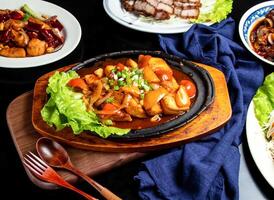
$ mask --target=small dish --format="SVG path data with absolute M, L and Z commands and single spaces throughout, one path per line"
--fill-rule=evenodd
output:
M 242 41 L 246 48 L 254 55 L 261 60 L 271 65 L 274 65 L 274 62 L 270 62 L 272 61 L 266 59 L 255 52 L 251 44 L 250 39 L 250 33 L 253 28 L 270 10 L 274 9 L 274 1 L 268 1 L 256 5 L 252 7 L 244 13 L 240 20 L 239 27 L 239 34 Z
M 29 0 L 19 0 L 15 1 L 5 0 L 1 0 L 0 9 L 9 9 L 13 10 L 16 9 L 20 9 L 24 4 L 28 4 L 32 9 L 39 13 L 51 16 L 57 15 L 58 19 L 64 26 L 64 31 L 65 41 L 61 49 L 55 52 L 35 57 L 17 58 L 9 58 L 0 56 L 0 67 L 5 68 L 28 68 L 40 66 L 48 64 L 54 62 L 63 58 L 72 52 L 77 46 L 80 41 L 81 35 L 81 28 L 79 23 L 75 17 L 70 13 L 64 9 L 58 6 L 51 3 L 45 1 Z

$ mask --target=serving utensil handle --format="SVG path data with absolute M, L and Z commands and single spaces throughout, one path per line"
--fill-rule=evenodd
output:
M 104 197 L 108 200 L 122 200 L 121 198 L 116 195 L 108 189 L 98 183 L 85 174 L 79 170 L 72 166 L 68 166 L 65 168 L 71 171 L 77 175 L 81 177 L 85 180 L 91 185 Z
M 78 193 L 84 197 L 89 200 L 99 200 L 82 191 L 75 187 L 69 183 L 62 179 L 59 179 L 61 180 L 57 180 L 59 181 L 54 183 L 60 186 L 64 187 Z

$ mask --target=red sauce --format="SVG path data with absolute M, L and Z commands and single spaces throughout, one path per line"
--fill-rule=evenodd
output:
M 264 19 L 258 20 L 252 29 L 250 33 L 250 35 L 249 39 L 253 49 L 257 54 L 263 57 L 268 60 L 273 61 L 274 61 L 274 44 L 273 46 L 274 40 L 274 30 L 273 26 L 274 20 L 274 9 L 268 13 Z

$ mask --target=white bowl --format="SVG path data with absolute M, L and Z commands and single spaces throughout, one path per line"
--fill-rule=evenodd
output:
M 267 63 L 271 65 L 274 65 L 274 62 L 272 62 L 257 54 L 253 49 L 250 42 L 250 33 L 255 24 L 260 20 L 265 17 L 265 16 L 270 10 L 274 9 L 274 1 L 268 1 L 256 5 L 252 7 L 244 13 L 245 14 L 241 17 L 239 25 L 239 31 L 240 37 L 243 43 L 248 50 L 254 55 L 258 58 Z
M 46 54 L 39 56 L 34 57 L 18 58 L 9 58 L 0 56 L 0 67 L 5 68 L 28 68 L 35 67 L 47 64 L 54 62 L 63 58 L 72 52 L 77 46 L 80 40 L 81 36 L 81 28 L 79 23 L 75 17 L 70 13 L 64 9 L 58 6 L 51 3 L 45 1 L 35 0 L 0 0 L 1 1 L 0 5 L 0 9 L 19 9 L 25 4 L 26 4 L 35 11 L 39 13 L 51 16 L 57 15 L 58 19 L 62 24 L 64 28 L 65 41 L 61 49 L 53 53 Z

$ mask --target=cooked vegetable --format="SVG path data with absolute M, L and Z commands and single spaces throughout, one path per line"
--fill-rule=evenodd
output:
M 80 78 L 74 78 L 76 79 L 71 79 L 68 83 L 67 85 L 71 87 L 80 89 L 84 90 L 88 90 L 88 86 L 84 80 Z
M 33 10 L 26 4 L 24 4 L 22 8 L 22 10 L 26 12 L 28 15 L 33 16 L 33 17 L 38 19 L 43 20 L 42 16 L 40 16 L 42 15 L 38 13 Z
M 183 110 L 187 110 L 189 109 L 191 104 L 189 96 L 184 86 L 179 86 L 179 88 L 176 94 L 175 95 L 175 101 L 178 106 L 179 107 L 185 109 Z
M 101 123 L 99 119 L 96 114 L 92 111 L 87 111 L 86 105 L 84 103 L 82 98 L 83 94 L 75 91 L 75 90 L 67 85 L 70 80 L 74 79 L 79 77 L 77 73 L 73 71 L 66 72 L 68 73 L 60 72 L 62 73 L 57 72 L 49 79 L 49 83 L 47 88 L 47 92 L 50 96 L 48 101 L 43 108 L 41 112 L 43 118 L 48 124 L 52 126 L 54 125 L 58 131 L 62 129 L 67 126 L 70 126 L 75 134 L 79 134 L 85 130 L 88 130 L 96 133 L 100 136 L 105 138 L 112 134 L 122 135 L 128 133 L 130 129 L 122 129 L 105 125 Z
M 268 146 L 272 157 L 274 160 L 274 72 L 273 72 L 265 78 L 265 80 L 263 84 L 257 91 L 253 99 L 255 115 L 257 119 L 265 134 L 266 139 L 269 141 Z
M 196 96 L 196 87 L 193 82 L 192 82 L 188 80 L 182 80 L 180 83 L 180 85 L 184 86 L 185 89 L 189 97 L 192 98 Z
M 229 13 L 231 13 L 232 10 L 233 0 L 201 0 L 202 8 L 201 6 L 200 13 L 198 18 L 199 19 L 192 21 L 196 23 L 207 22 L 213 22 L 211 23 L 219 22 L 225 19 Z
M 140 119 L 146 120 L 150 123 L 161 122 L 163 116 L 164 120 L 171 119 L 164 115 L 180 115 L 190 109 L 191 103 L 186 87 L 177 83 L 183 79 L 176 80 L 173 75 L 173 71 L 164 59 L 152 57 L 148 55 L 140 55 L 137 62 L 131 59 L 125 59 L 120 62 L 116 60 L 103 62 L 94 70 L 81 77 L 75 72 L 62 73 L 56 74 L 50 79 L 47 91 L 52 96 L 42 111 L 43 118 L 50 124 L 56 126 L 58 130 L 68 125 L 77 127 L 72 127 L 73 131 L 78 133 L 84 130 L 91 130 L 104 137 L 110 136 L 111 132 L 105 128 L 108 125 L 114 125 L 118 127 L 125 121 L 130 128 L 130 122 Z M 123 134 L 127 133 L 128 129 L 123 131 L 112 128 L 113 134 Z M 50 114 L 53 110 L 57 115 L 57 122 L 51 120 Z M 74 99 L 81 106 L 81 110 L 77 110 L 74 103 Z M 59 123 L 65 115 L 66 123 Z M 66 113 L 71 109 L 66 106 L 75 108 L 71 113 Z M 80 117 L 85 119 L 82 123 Z M 147 75 L 153 73 L 153 77 Z M 78 98 L 70 97 L 74 95 Z M 73 121 L 72 125 L 69 120 Z M 65 94 L 69 95 L 66 98 Z
M 168 94 L 167 90 L 162 87 L 159 88 L 159 89 L 147 92 L 144 98 L 144 108 L 147 110 L 151 109 L 154 105 L 158 103 L 164 96 Z
M 266 77 L 264 82 L 262 86 L 258 89 L 253 99 L 253 100 L 255 107 L 255 115 L 259 122 L 262 127 L 268 122 L 270 114 L 274 109 L 274 73 L 272 73 Z

